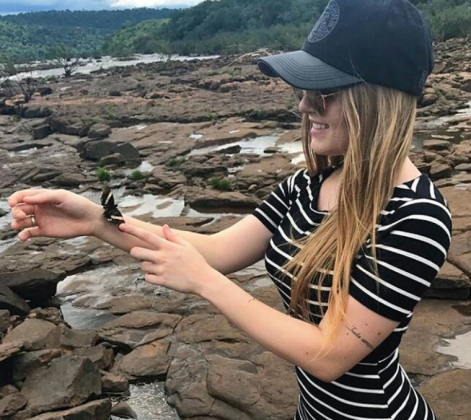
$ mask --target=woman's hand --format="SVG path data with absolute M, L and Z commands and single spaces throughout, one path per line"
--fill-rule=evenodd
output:
M 13 221 L 10 227 L 21 232 L 18 236 L 20 240 L 24 241 L 32 237 L 42 236 L 60 238 L 73 238 L 79 236 L 94 236 L 95 228 L 100 219 L 103 212 L 102 207 L 85 198 L 71 192 L 63 190 L 30 189 L 18 191 L 9 197 L 8 202 L 12 210 Z M 32 219 L 33 215 L 36 226 L 32 227 Z
M 154 234 L 126 223 L 119 225 L 120 230 L 134 236 L 148 244 L 148 248 L 135 247 L 130 250 L 130 255 L 142 261 L 141 267 L 145 274 L 145 280 L 150 283 L 158 285 L 185 293 L 190 293 L 200 295 L 211 274 L 214 270 L 206 261 L 193 245 L 179 237 L 168 225 L 164 225 L 163 230 L 165 239 Z

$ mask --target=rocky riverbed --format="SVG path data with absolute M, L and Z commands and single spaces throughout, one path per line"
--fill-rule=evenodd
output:
M 280 81 L 266 78 L 255 69 L 256 55 L 196 61 L 142 64 L 132 67 L 107 69 L 65 79 L 43 80 L 39 91 L 27 105 L 19 97 L 0 100 L 0 160 L 3 168 L 0 188 L 0 419 L 24 420 L 81 419 L 108 419 L 111 415 L 144 420 L 202 419 L 292 419 L 299 394 L 292 366 L 264 349 L 235 328 L 206 301 L 143 283 L 138 263 L 126 254 L 90 237 L 63 241 L 39 238 L 23 243 L 17 241 L 5 199 L 19 188 L 66 188 L 98 202 L 102 185 L 95 172 L 100 166 L 112 174 L 111 183 L 123 213 L 154 223 L 207 234 L 223 230 L 253 211 L 283 178 L 303 165 L 296 103 L 289 89 Z M 434 180 L 450 205 L 453 216 L 453 241 L 447 260 L 426 297 L 419 304 L 401 346 L 400 362 L 442 420 L 471 419 L 471 356 L 471 204 L 471 49 L 466 40 L 452 40 L 436 46 L 436 65 L 419 104 L 419 115 L 411 160 Z M 282 311 L 279 297 L 261 262 L 228 277 L 262 301 Z M 163 389 L 168 406 L 156 403 L 155 410 L 139 411 L 135 387 L 146 385 Z M 213 179 L 228 178 L 233 190 L 224 192 L 215 188 Z

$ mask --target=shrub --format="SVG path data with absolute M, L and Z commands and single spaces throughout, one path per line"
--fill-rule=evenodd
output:
M 136 181 L 140 180 L 144 178 L 144 176 L 142 172 L 138 170 L 134 170 L 130 175 L 130 179 Z
M 183 157 L 177 157 L 169 160 L 166 164 L 166 166 L 171 167 L 179 166 L 183 163 L 187 161 L 187 158 Z
M 96 174 L 100 182 L 107 182 L 111 180 L 111 173 L 107 170 L 104 168 L 99 168 L 96 170 Z
M 212 187 L 219 190 L 224 191 L 232 191 L 232 185 L 229 179 L 227 178 L 218 178 L 214 177 L 209 179 L 209 181 Z

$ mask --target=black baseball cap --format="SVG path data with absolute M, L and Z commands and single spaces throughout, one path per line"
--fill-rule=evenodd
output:
M 299 89 L 312 90 L 320 90 L 344 87 L 363 82 L 376 84 L 397 89 L 415 96 L 421 96 L 427 77 L 433 70 L 434 60 L 432 38 L 429 26 L 420 11 L 407 0 L 331 0 L 328 4 L 309 35 L 301 50 L 271 56 L 259 59 L 258 66 L 263 73 L 271 77 L 280 77 L 289 84 Z

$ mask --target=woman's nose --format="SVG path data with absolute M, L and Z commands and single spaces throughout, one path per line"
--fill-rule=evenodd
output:
M 306 95 L 304 95 L 298 105 L 298 108 L 300 112 L 305 114 L 310 113 L 315 113 L 314 109 L 312 108 Z

